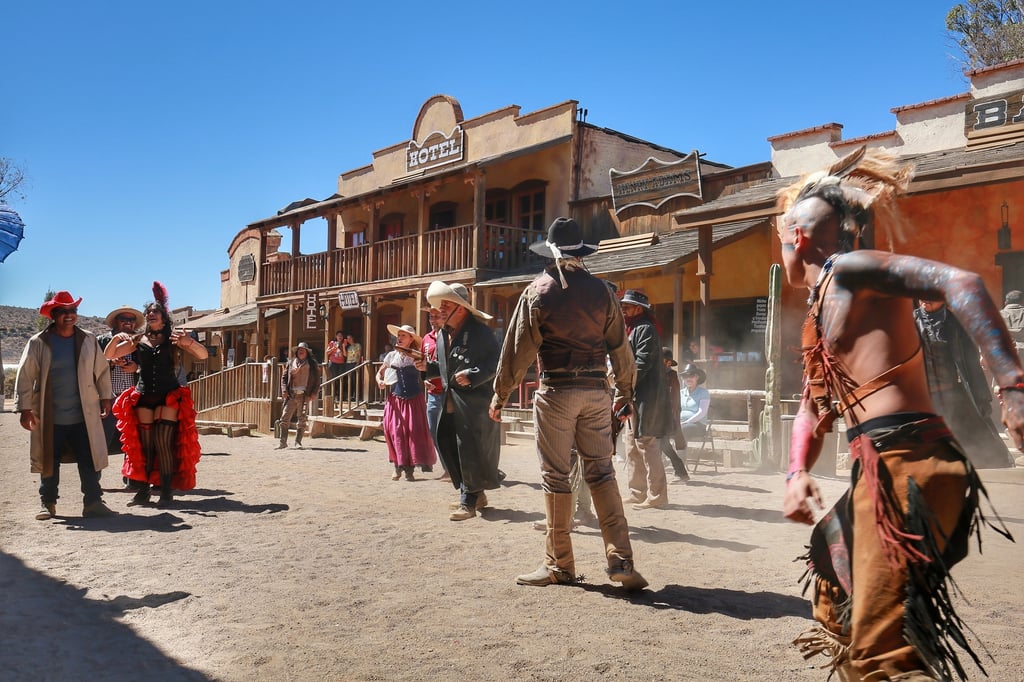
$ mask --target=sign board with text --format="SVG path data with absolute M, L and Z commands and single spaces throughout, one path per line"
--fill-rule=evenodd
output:
M 642 205 L 657 209 L 671 199 L 682 196 L 691 196 L 702 199 L 702 187 L 698 152 L 695 150 L 684 158 L 674 162 L 666 162 L 650 157 L 640 166 L 630 171 L 619 171 L 613 168 L 609 170 L 614 210 L 618 213 L 630 207 Z
M 353 291 L 343 291 L 338 293 L 338 302 L 340 307 L 344 310 L 359 309 L 360 307 L 360 301 L 357 292 Z
M 317 292 L 307 292 L 305 296 L 304 309 L 303 307 L 304 329 L 307 331 L 314 331 L 318 329 L 319 319 L 319 304 Z

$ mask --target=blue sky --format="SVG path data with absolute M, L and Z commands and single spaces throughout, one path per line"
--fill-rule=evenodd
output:
M 0 304 L 37 307 L 48 288 L 84 297 L 81 313 L 102 316 L 122 303 L 141 307 L 150 297 L 154 278 L 167 284 L 172 307 L 219 308 L 220 272 L 228 267 L 227 247 L 237 231 L 303 197 L 322 199 L 336 192 L 339 173 L 371 163 L 373 151 L 408 140 L 420 106 L 435 93 L 455 96 L 468 119 L 516 103 L 525 113 L 573 98 L 589 111 L 587 121 L 685 152 L 696 148 L 713 160 L 737 166 L 769 160 L 767 137 L 834 121 L 844 125 L 844 138 L 893 129 L 891 108 L 958 94 L 968 88 L 943 22 L 953 0 L 840 3 L 541 2 L 487 3 L 193 1 L 167 2 L 12 0 L 0 12 L 6 68 L 0 86 L 0 155 L 15 160 L 28 174 L 24 199 L 9 200 L 26 223 L 26 240 L 0 267 Z M 305 253 L 324 250 L 326 238 L 303 236 Z

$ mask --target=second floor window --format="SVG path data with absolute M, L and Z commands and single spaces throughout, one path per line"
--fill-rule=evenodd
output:
M 514 192 L 512 203 L 515 210 L 515 224 L 520 228 L 543 231 L 547 228 L 545 217 L 546 192 L 544 186 L 539 183 L 531 183 L 523 186 Z

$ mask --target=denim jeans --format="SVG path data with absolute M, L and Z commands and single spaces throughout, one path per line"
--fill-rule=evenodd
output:
M 428 425 L 430 432 L 431 438 L 435 446 L 435 450 L 439 451 L 436 434 L 437 427 L 440 417 L 443 404 L 444 393 L 435 394 L 427 393 L 426 399 L 427 409 L 426 407 Z
M 69 446 L 76 460 L 85 506 L 102 499 L 102 491 L 93 460 L 87 428 L 84 421 L 73 425 L 53 425 L 53 447 L 50 456 L 54 457 L 51 477 L 41 477 L 40 494 L 43 503 L 54 504 L 59 497 L 58 492 L 60 476 L 60 457 L 55 454 L 64 451 L 65 446 Z

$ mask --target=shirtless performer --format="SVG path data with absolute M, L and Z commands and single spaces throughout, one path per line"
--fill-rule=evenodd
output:
M 1018 449 L 1024 438 L 1024 371 L 998 311 L 978 275 L 942 263 L 880 251 L 855 249 L 870 245 L 873 217 L 886 218 L 886 228 L 898 230 L 895 196 L 909 184 L 911 170 L 882 152 L 860 150 L 781 193 L 778 226 L 784 266 L 789 284 L 810 289 L 809 312 L 803 327 L 805 390 L 793 428 L 784 505 L 785 517 L 802 524 L 815 525 L 815 511 L 824 508 L 820 492 L 809 472 L 821 452 L 823 437 L 838 415 L 845 419 L 853 464 L 850 488 L 814 528 L 808 555 L 808 583 L 813 586 L 815 627 L 795 641 L 807 658 L 822 653 L 830 658 L 829 666 L 844 680 L 944 680 L 965 676 L 954 642 L 982 667 L 951 604 L 949 569 L 967 554 L 969 536 L 984 524 L 1009 537 L 1008 531 L 980 515 L 979 502 L 985 490 L 973 467 L 932 406 L 913 316 L 914 299 L 943 300 L 981 350 L 1000 388 L 1004 421 Z

